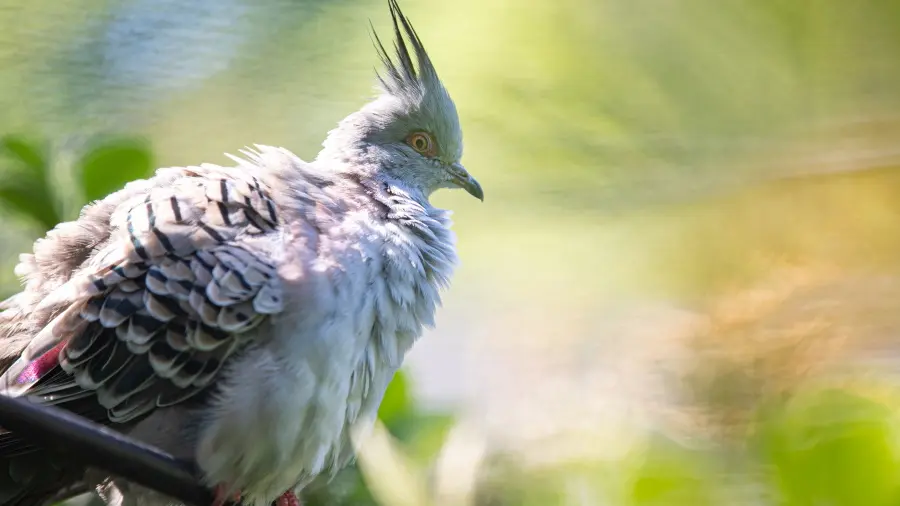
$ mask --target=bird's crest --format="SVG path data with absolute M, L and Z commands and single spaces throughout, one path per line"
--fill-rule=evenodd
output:
M 378 72 L 377 76 L 383 90 L 389 93 L 402 96 L 412 94 L 422 96 L 428 89 L 438 89 L 442 86 L 429 56 L 409 20 L 404 16 L 395 0 L 388 0 L 392 18 L 395 38 L 394 47 L 396 53 L 397 63 L 393 60 L 373 28 L 372 33 L 377 52 L 384 65 L 384 73 Z

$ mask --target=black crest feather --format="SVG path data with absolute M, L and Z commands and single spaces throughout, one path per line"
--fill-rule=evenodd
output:
M 394 45 L 397 62 L 393 59 L 384 46 L 373 27 L 372 29 L 373 41 L 379 56 L 384 66 L 384 73 L 377 73 L 379 81 L 386 91 L 396 94 L 406 94 L 412 92 L 424 93 L 427 88 L 441 86 L 435 69 L 421 41 L 412 25 L 403 13 L 395 0 L 389 0 L 389 6 L 392 18 L 395 38 Z

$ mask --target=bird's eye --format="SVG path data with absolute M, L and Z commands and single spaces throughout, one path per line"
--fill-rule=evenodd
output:
M 414 132 L 407 137 L 406 142 L 408 145 L 418 152 L 426 156 L 434 156 L 436 152 L 435 144 L 431 136 L 425 132 Z

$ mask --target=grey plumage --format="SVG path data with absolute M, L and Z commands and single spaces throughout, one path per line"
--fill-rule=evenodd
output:
M 462 136 L 456 109 L 412 25 L 391 0 L 397 58 L 396 64 L 375 35 L 376 47 L 384 63 L 378 96 L 331 131 L 315 161 L 305 162 L 286 149 L 261 146 L 233 158 L 235 166 L 206 165 L 160 169 L 152 179 L 137 181 L 83 210 L 79 220 L 61 224 L 36 243 L 33 254 L 23 255 L 16 272 L 25 280 L 24 290 L 1 304 L 0 337 L 4 392 L 69 408 L 197 462 L 206 484 L 227 493 L 240 491 L 247 504 L 262 505 L 320 475 L 331 475 L 351 461 L 350 428 L 373 420 L 387 384 L 424 327 L 430 326 L 456 260 L 447 212 L 433 207 L 427 199 L 436 189 L 459 187 L 482 199 L 481 186 L 461 167 Z M 9 504 L 33 504 L 76 481 L 70 472 L 37 487 L 29 481 Z M 6 448 L 23 448 L 12 434 L 0 434 L 0 460 Z

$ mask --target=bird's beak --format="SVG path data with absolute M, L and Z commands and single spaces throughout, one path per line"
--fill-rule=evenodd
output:
M 450 166 L 449 171 L 451 175 L 453 183 L 460 188 L 465 190 L 474 197 L 482 201 L 484 200 L 484 195 L 481 186 L 476 179 L 469 174 L 465 167 L 459 163 L 455 163 Z

